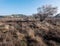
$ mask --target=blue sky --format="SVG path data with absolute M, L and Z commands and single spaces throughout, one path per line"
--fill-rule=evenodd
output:
M 58 11 L 60 12 L 60 0 L 0 0 L 0 15 L 4 15 L 15 14 L 23 14 L 30 15 L 37 12 L 37 8 L 41 6 L 46 4 L 50 4 L 54 6 L 57 6 L 59 9 Z

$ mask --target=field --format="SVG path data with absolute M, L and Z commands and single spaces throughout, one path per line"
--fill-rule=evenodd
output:
M 21 18 L 13 18 L 15 17 L 11 18 L 7 17 L 9 18 L 0 18 L 0 46 L 59 46 L 60 44 L 60 21 L 59 23 L 60 19 L 54 18 L 55 19 L 51 18 L 47 18 L 46 20 L 42 21 L 42 22 L 38 20 L 37 22 L 37 20 L 32 18 L 32 19 L 27 18 L 29 19 Z M 58 20 L 59 20 L 59 21 L 58 22 Z

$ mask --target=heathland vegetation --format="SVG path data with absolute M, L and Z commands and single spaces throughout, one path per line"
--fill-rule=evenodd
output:
M 43 6 L 38 8 L 37 10 L 38 12 L 37 13 L 30 16 L 28 16 L 21 14 L 15 14 L 7 16 L 0 16 L 0 46 L 60 46 L 60 12 L 58 15 L 57 12 L 57 7 L 54 7 L 50 5 L 45 5 Z

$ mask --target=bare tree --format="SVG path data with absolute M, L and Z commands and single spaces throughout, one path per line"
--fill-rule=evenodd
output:
M 38 13 L 40 16 L 41 21 L 43 21 L 46 17 L 51 15 L 52 16 L 57 13 L 57 7 L 53 7 L 52 5 L 42 5 L 44 6 L 40 7 L 37 9 Z

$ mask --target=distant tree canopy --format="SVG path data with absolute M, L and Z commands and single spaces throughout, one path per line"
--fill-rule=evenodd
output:
M 41 14 L 53 15 L 53 14 L 57 13 L 57 7 L 53 7 L 52 5 L 44 5 L 41 7 L 37 8 L 38 13 Z
M 41 22 L 42 21 L 48 16 L 51 15 L 52 16 L 57 13 L 57 7 L 53 7 L 52 5 L 44 5 L 41 7 L 37 8 L 38 13 L 37 13 L 40 18 Z

